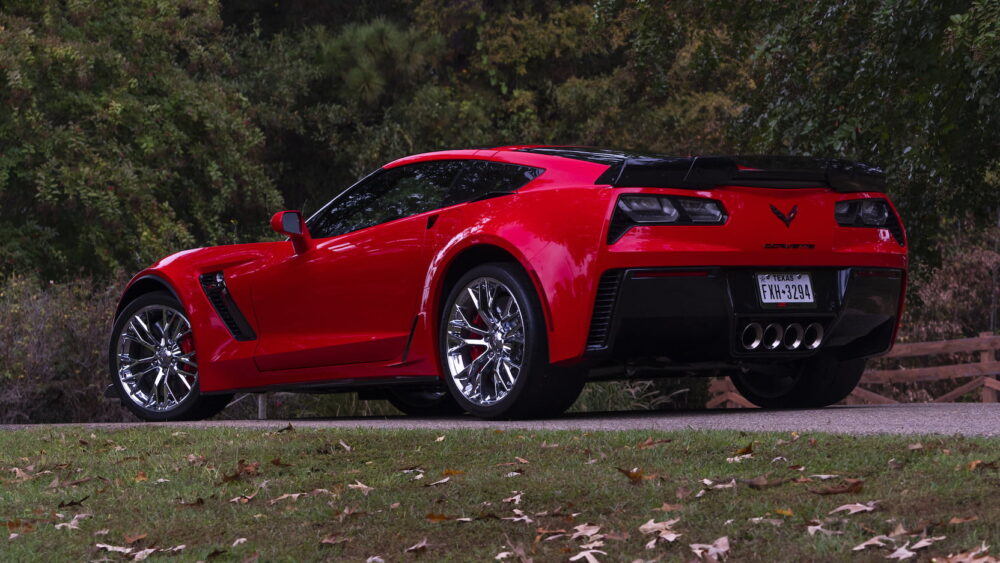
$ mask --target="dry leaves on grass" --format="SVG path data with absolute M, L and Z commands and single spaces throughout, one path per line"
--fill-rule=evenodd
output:
M 370 487 L 364 484 L 358 480 L 353 484 L 348 484 L 348 488 L 361 491 L 364 496 L 368 496 L 368 495 L 375 487 Z
M 878 501 L 873 500 L 864 504 L 856 503 L 843 505 L 829 512 L 829 514 L 834 514 L 840 512 L 847 511 L 849 516 L 861 512 L 871 512 L 875 510 Z
M 93 515 L 85 513 L 81 513 L 75 515 L 70 521 L 62 523 L 55 524 L 55 529 L 79 530 L 79 522 Z
M 426 551 L 432 546 L 428 542 L 426 537 L 419 542 L 405 549 L 405 552 L 410 553 L 421 553 Z
M 840 485 L 818 489 L 809 489 L 810 492 L 821 495 L 828 495 L 854 493 L 860 493 L 863 488 L 863 480 L 859 479 L 845 478 Z
M 993 556 L 989 555 L 989 547 L 983 542 L 980 547 L 956 554 L 949 554 L 948 556 L 940 558 L 936 557 L 932 559 L 932 563 L 1000 563 L 1000 559 Z
M 810 536 L 813 536 L 817 534 L 821 534 L 829 536 L 834 535 L 843 535 L 844 532 L 840 531 L 828 530 L 823 527 L 823 523 L 819 521 L 815 520 L 811 520 L 807 525 L 807 531 Z
M 852 551 L 862 551 L 870 547 L 886 547 L 887 543 L 885 542 L 895 543 L 894 539 L 890 537 L 882 535 L 878 535 L 852 548 Z
M 351 541 L 351 538 L 343 536 L 336 534 L 331 534 L 321 539 L 320 543 L 323 545 L 337 545 Z
M 680 520 L 679 518 L 656 523 L 654 519 L 650 519 L 644 524 L 639 527 L 639 531 L 646 536 L 652 534 L 655 536 L 645 545 L 646 549 L 654 549 L 658 540 L 662 540 L 669 543 L 677 540 L 682 535 L 677 533 L 671 528 Z
M 238 461 L 236 470 L 233 474 L 229 475 L 224 474 L 221 483 L 227 483 L 258 475 L 259 473 L 259 462 L 245 463 L 247 462 L 242 459 Z
M 186 545 L 179 545 L 168 548 L 148 548 L 139 550 L 137 548 L 118 546 L 107 544 L 99 543 L 94 545 L 96 549 L 114 553 L 118 553 L 130 558 L 134 561 L 142 561 L 146 559 L 151 555 L 155 553 L 160 553 L 175 554 L 186 549 Z
M 717 562 L 727 557 L 730 549 L 729 539 L 727 535 L 717 539 L 711 544 L 689 544 L 689 547 L 694 555 L 700 560 L 706 562 Z
M 584 561 L 587 563 L 600 563 L 600 559 L 597 559 L 596 554 L 608 555 L 603 551 L 595 549 L 588 549 L 570 557 L 570 561 Z

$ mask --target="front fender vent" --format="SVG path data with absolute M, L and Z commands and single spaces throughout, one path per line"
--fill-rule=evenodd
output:
M 621 283 L 623 270 L 609 270 L 603 274 L 598 285 L 587 343 L 587 351 L 601 350 L 607 347 L 614 307 L 617 300 L 618 290 Z
M 250 341 L 256 339 L 256 335 L 252 328 L 235 303 L 226 287 L 224 276 L 222 272 L 214 272 L 201 275 L 199 280 L 206 295 L 219 316 L 223 321 L 233 338 L 239 341 Z

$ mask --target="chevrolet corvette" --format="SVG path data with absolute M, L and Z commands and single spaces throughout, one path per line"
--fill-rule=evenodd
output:
M 442 151 L 400 158 L 369 174 L 307 218 L 297 211 L 279 211 L 270 224 L 283 240 L 185 250 L 162 259 L 130 280 L 117 307 L 110 343 L 110 395 L 143 420 L 203 419 L 222 411 L 236 392 L 360 392 L 364 398 L 385 398 L 407 414 L 468 414 L 487 419 L 554 416 L 569 408 L 596 371 L 627 376 L 633 370 L 595 369 L 611 366 L 656 366 L 661 374 L 725 374 L 750 402 L 768 408 L 824 407 L 843 400 L 858 383 L 868 359 L 890 350 L 898 328 L 907 273 L 907 241 L 898 213 L 886 195 L 884 174 L 878 168 L 850 161 L 801 157 L 676 157 L 572 146 L 507 146 L 498 148 Z

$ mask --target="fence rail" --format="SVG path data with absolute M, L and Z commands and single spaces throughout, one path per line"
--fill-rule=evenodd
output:
M 1000 348 L 1000 336 L 986 331 L 978 337 L 939 341 L 898 344 L 884 358 L 906 358 L 948 355 L 963 353 L 978 353 L 978 361 L 953 363 L 948 365 L 925 367 L 869 370 L 865 372 L 859 385 L 845 401 L 849 404 L 894 404 L 900 401 L 876 392 L 866 387 L 886 384 L 956 380 L 957 386 L 940 396 L 933 398 L 932 402 L 950 402 L 978 389 L 980 402 L 997 402 L 1000 383 L 996 378 L 1000 371 L 1000 363 L 997 359 L 997 352 Z M 728 379 L 715 379 L 710 386 L 711 398 L 706 406 L 710 408 L 719 407 L 754 407 L 737 392 Z

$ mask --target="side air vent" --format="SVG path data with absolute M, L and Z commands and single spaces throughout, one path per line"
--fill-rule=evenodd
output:
M 598 286 L 590 328 L 588 336 L 587 351 L 600 350 L 607 347 L 613 312 L 622 278 L 622 270 L 609 270 L 602 275 Z
M 256 339 L 256 335 L 232 298 L 226 287 L 224 275 L 221 271 L 201 275 L 199 279 L 207 297 L 233 337 L 239 341 L 248 341 Z

